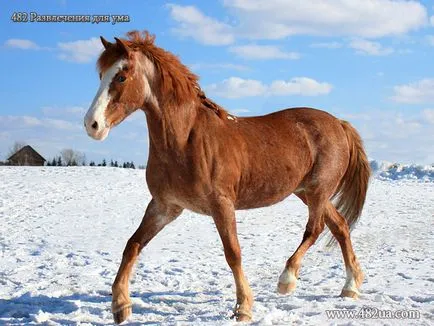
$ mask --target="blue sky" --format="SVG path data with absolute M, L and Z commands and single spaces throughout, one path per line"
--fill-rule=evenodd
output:
M 88 160 L 115 159 L 120 161 L 133 160 L 138 164 L 146 164 L 148 145 L 145 115 L 139 112 L 113 130 L 105 142 L 96 142 L 87 136 L 82 126 L 83 117 L 99 86 L 95 63 L 101 48 L 98 37 L 103 34 L 108 40 L 134 29 L 146 29 L 156 35 L 158 45 L 179 55 L 182 61 L 201 77 L 200 82 L 208 96 L 235 114 L 244 116 L 265 114 L 280 109 L 297 106 L 311 106 L 325 110 L 351 122 L 358 128 L 365 142 L 369 157 L 373 159 L 411 163 L 434 164 L 434 5 L 429 1 L 361 0 L 315 0 L 311 1 L 271 0 L 171 1 L 86 1 L 54 0 L 50 1 L 4 1 L 0 14 L 0 49 L 3 76 L 0 80 L 0 159 L 4 159 L 9 149 L 16 140 L 33 145 L 45 158 L 51 158 L 65 148 L 71 148 L 85 153 Z M 47 23 L 35 22 L 19 23 L 10 21 L 14 12 L 79 15 L 129 15 L 130 23 Z

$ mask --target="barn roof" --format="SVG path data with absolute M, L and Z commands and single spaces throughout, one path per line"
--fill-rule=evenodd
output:
M 44 158 L 29 145 L 26 145 L 8 158 L 9 161 L 12 161 L 17 158 L 22 154 L 27 154 L 44 161 L 46 161 L 45 158 Z

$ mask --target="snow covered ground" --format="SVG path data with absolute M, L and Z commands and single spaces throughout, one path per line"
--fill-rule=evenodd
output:
M 150 196 L 145 185 L 144 171 L 110 168 L 0 167 L 0 324 L 21 325 L 42 323 L 48 325 L 96 325 L 113 323 L 110 310 L 111 288 L 125 243 L 138 225 Z M 325 250 L 325 236 L 305 256 L 296 293 L 290 296 L 281 296 L 276 293 L 277 280 L 287 258 L 299 244 L 307 218 L 307 209 L 293 196 L 273 207 L 237 212 L 239 236 L 243 251 L 243 265 L 255 295 L 253 325 L 379 325 L 434 325 L 434 182 L 428 177 L 421 180 L 372 180 L 364 213 L 352 236 L 355 249 L 366 276 L 360 301 L 338 297 L 344 282 L 344 269 L 339 249 Z M 233 278 L 225 261 L 220 241 L 210 218 L 184 211 L 182 216 L 162 231 L 144 250 L 136 267 L 131 287 L 133 304 L 132 324 L 197 325 L 231 325 L 236 323 L 229 319 L 235 300 Z M 420 312 L 420 320 L 373 320 L 329 319 L 325 310 L 360 310 L 363 306 L 385 310 L 416 310 Z

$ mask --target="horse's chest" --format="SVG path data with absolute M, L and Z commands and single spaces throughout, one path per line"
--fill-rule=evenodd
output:
M 181 169 L 173 170 L 161 169 L 155 170 L 151 170 L 147 171 L 147 179 L 148 187 L 153 197 L 160 199 L 165 201 L 193 211 L 199 213 L 209 215 L 209 206 L 207 193 L 210 192 L 206 182 L 197 182 L 197 178 L 189 171 L 185 171 Z

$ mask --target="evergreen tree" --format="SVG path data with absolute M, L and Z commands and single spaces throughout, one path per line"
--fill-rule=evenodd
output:
M 110 162 L 110 167 L 114 167 L 114 163 L 112 159 Z
M 125 162 L 123 164 L 123 168 L 127 168 L 127 166 Z
M 93 161 L 92 160 L 89 164 L 89 166 L 95 166 L 95 162 Z
M 114 163 L 114 167 L 118 167 L 118 162 L 116 160 Z
M 51 163 L 51 166 L 56 166 L 57 164 L 56 160 L 54 157 Z
M 106 160 L 104 158 L 101 165 L 101 166 L 105 166 L 103 167 L 107 166 Z
M 57 161 L 57 166 L 62 166 L 63 164 L 62 165 L 62 160 L 60 156 L 58 156 Z
M 135 169 L 135 164 L 134 166 L 133 160 L 130 164 L 130 168 L 133 169 Z

